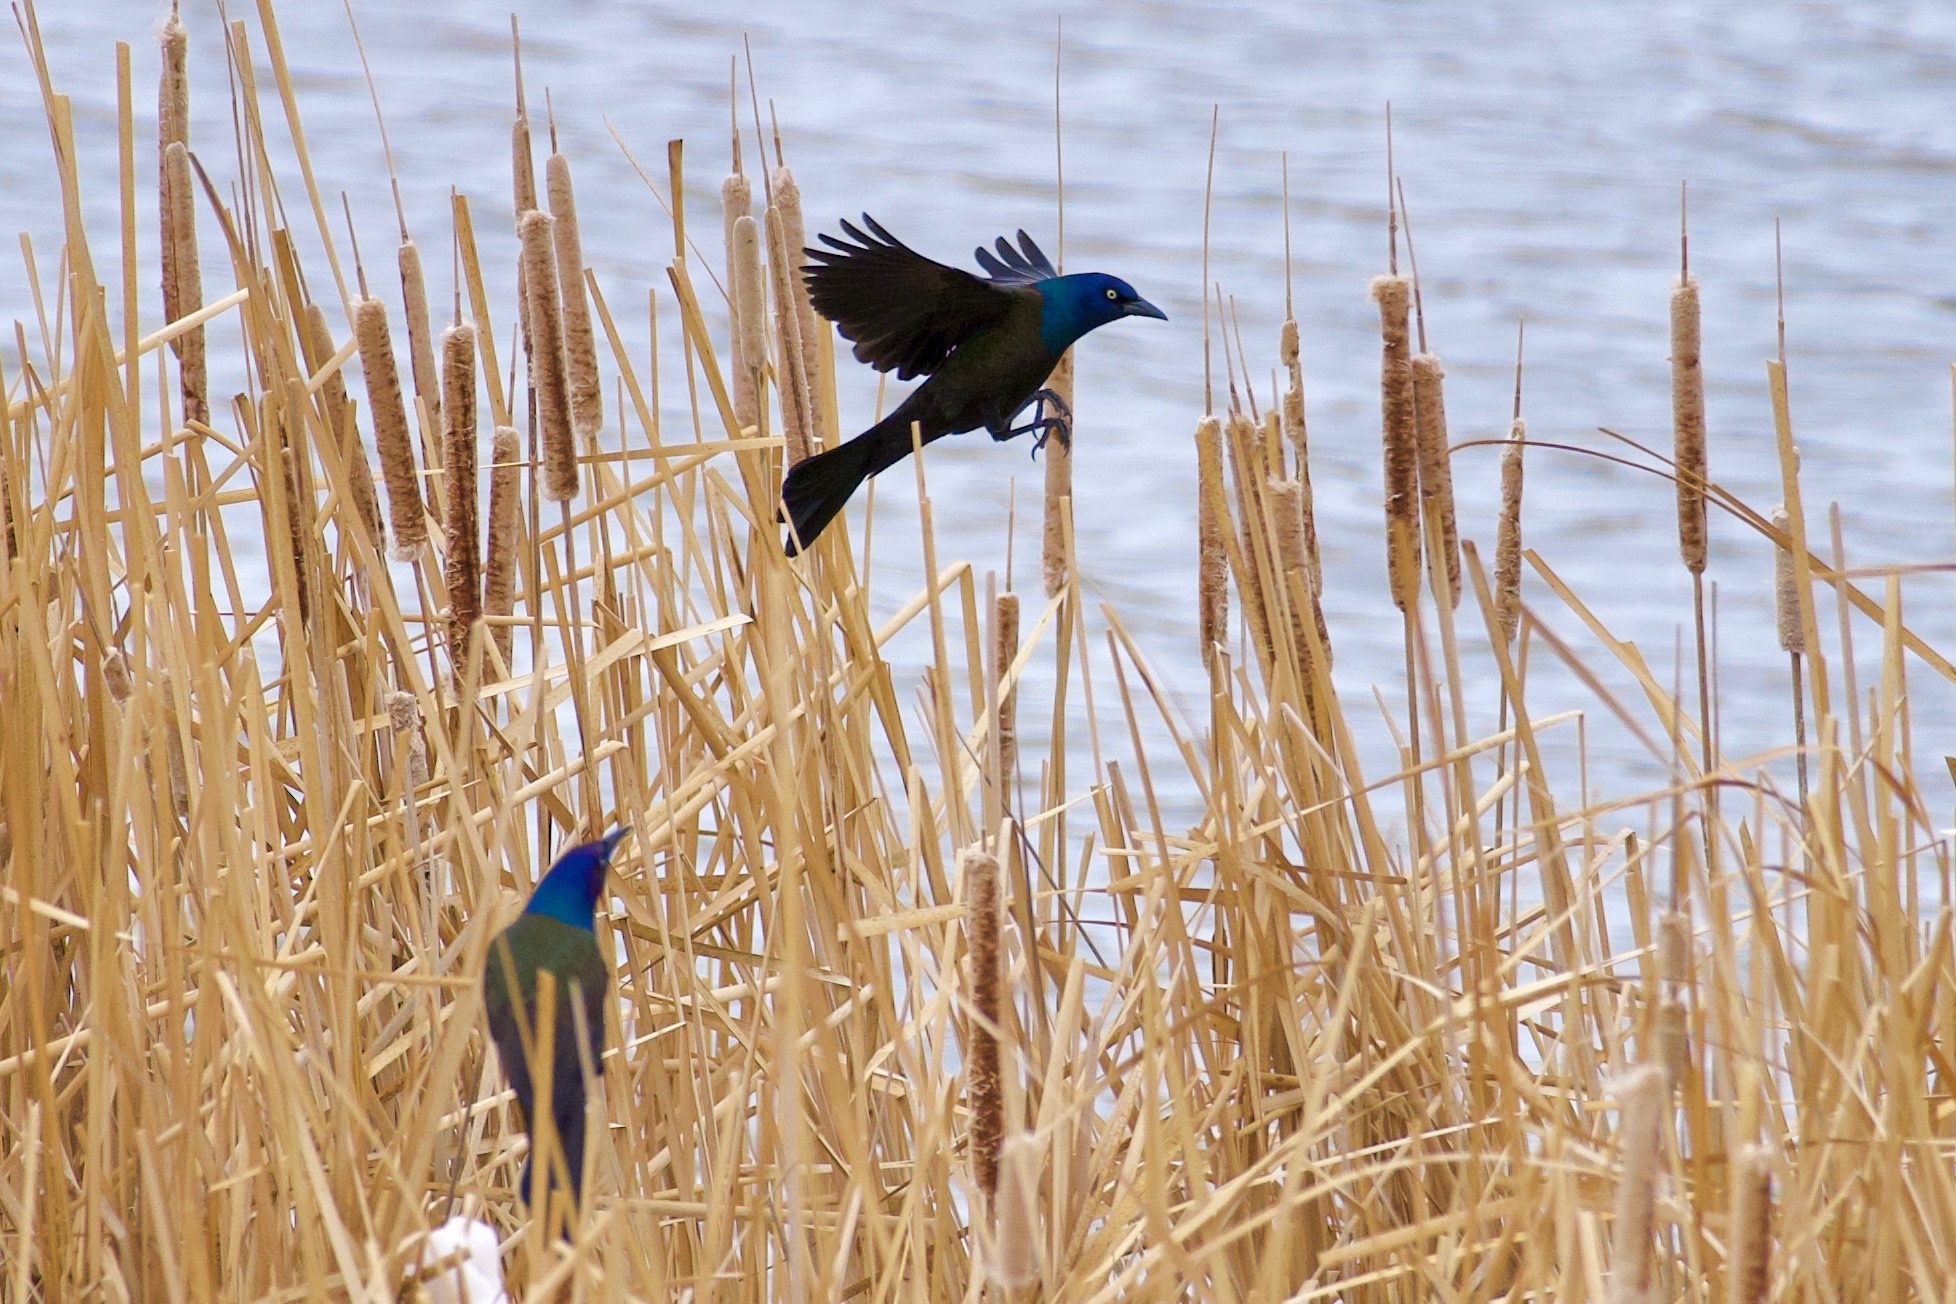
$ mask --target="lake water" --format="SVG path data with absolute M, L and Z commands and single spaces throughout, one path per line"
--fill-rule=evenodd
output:
M 520 0 L 532 103 L 550 87 L 562 146 L 577 168 L 586 251 L 614 304 L 642 303 L 645 285 L 663 286 L 670 228 L 609 134 L 658 167 L 667 138 L 686 137 L 696 231 L 717 245 L 717 182 L 726 169 L 728 59 L 749 35 L 764 96 L 775 101 L 812 230 L 867 209 L 920 251 L 962 263 L 973 245 L 1022 226 L 1053 247 L 1053 26 L 1065 14 L 1066 265 L 1118 271 L 1173 319 L 1122 323 L 1091 338 L 1079 358 L 1076 514 L 1084 586 L 1117 608 L 1195 719 L 1204 716 L 1194 629 L 1193 423 L 1201 408 L 1201 209 L 1212 104 L 1221 106 L 1210 276 L 1232 295 L 1265 389 L 1284 301 L 1279 153 L 1288 150 L 1296 295 L 1310 399 L 1313 465 L 1339 688 L 1362 724 L 1376 683 L 1395 701 L 1401 626 L 1384 593 L 1374 312 L 1365 285 L 1383 266 L 1383 106 L 1389 99 L 1418 248 L 1428 332 L 1448 371 L 1447 408 L 1456 442 L 1506 431 L 1517 318 L 1529 321 L 1525 409 L 1534 438 L 1596 445 L 1603 425 L 1668 450 L 1667 295 L 1677 267 L 1678 183 L 1691 183 L 1691 265 L 1703 284 L 1713 477 L 1764 511 L 1780 496 L 1762 362 L 1775 351 L 1774 219 L 1783 222 L 1789 367 L 1812 528 L 1824 540 L 1825 504 L 1839 500 L 1853 563 L 1945 563 L 1952 553 L 1950 364 L 1956 328 L 1956 11 L 1942 4 L 1237 3 L 947 7 L 919 2 L 720 5 Z M 476 198 L 479 231 L 503 237 L 510 96 L 507 9 L 470 0 L 399 0 L 358 6 L 413 229 L 427 251 L 444 249 L 450 184 Z M 1529 465 L 1525 536 L 1666 679 L 1690 610 L 1668 483 L 1593 460 L 1542 452 Z M 280 21 L 322 186 L 348 190 L 372 263 L 387 263 L 393 225 L 379 141 L 339 4 L 284 5 Z M 139 109 L 153 111 L 157 3 L 43 0 L 39 16 L 58 87 L 72 95 L 100 255 L 114 249 L 114 40 L 133 43 Z M 1728 755 L 1784 743 L 1785 660 L 1773 640 L 1767 547 L 1715 515 L 1711 577 L 1719 583 L 1722 730 Z M 928 462 L 942 551 L 1003 571 L 1007 497 L 1017 484 L 1019 581 L 1036 583 L 1038 472 L 1022 448 L 972 436 L 933 447 Z M 0 229 L 31 231 L 45 261 L 60 238 L 40 106 L 16 45 L 0 118 L 12 146 L 0 159 Z M 228 173 L 230 126 L 215 5 L 185 0 L 194 64 L 193 141 Z M 878 604 L 893 609 L 916 585 L 894 556 L 915 525 L 908 471 L 879 485 Z M 1621 795 L 1661 781 L 1663 770 L 1599 714 L 1590 733 L 1592 786 Z M 1464 534 L 1491 541 L 1496 453 L 1469 449 L 1455 458 Z M 1911 622 L 1947 647 L 1956 580 L 1935 574 L 1908 581 Z M 1947 686 L 1914 672 L 1917 748 L 1939 755 L 1956 712 Z M 875 379 L 854 366 L 843 373 L 844 419 L 867 423 Z M 1596 703 L 1573 683 L 1547 673 L 1536 682 L 1537 711 Z M 20 268 L 0 259 L 0 307 L 31 317 Z M 1594 647 L 1539 585 L 1528 598 L 1559 633 Z M 446 295 L 446 257 L 430 254 L 430 291 Z M 207 286 L 223 265 L 209 245 Z

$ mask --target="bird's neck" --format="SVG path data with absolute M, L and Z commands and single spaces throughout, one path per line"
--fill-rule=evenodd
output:
M 594 907 L 577 884 L 566 881 L 556 881 L 546 876 L 545 882 L 541 883 L 528 904 L 525 913 L 554 919 L 569 925 L 589 931 L 594 930 Z
M 1042 297 L 1040 328 L 1042 343 L 1057 358 L 1088 332 L 1104 322 L 1090 310 L 1094 305 L 1083 299 L 1080 283 L 1070 276 L 1060 276 L 1040 283 L 1037 287 Z

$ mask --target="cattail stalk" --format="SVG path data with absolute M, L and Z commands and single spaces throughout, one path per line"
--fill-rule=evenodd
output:
M 721 190 L 721 201 L 728 296 L 731 321 L 729 365 L 732 382 L 732 399 L 737 421 L 744 427 L 758 423 L 749 418 L 758 405 L 754 377 L 747 360 L 740 301 L 741 269 L 737 246 L 736 224 L 743 218 L 751 218 L 753 204 L 751 182 L 739 169 L 724 178 Z
M 163 154 L 162 217 L 166 255 L 164 288 L 165 314 L 172 323 L 196 312 L 202 307 L 201 273 L 197 247 L 194 194 L 188 150 L 180 140 L 167 144 Z M 171 343 L 179 361 L 184 422 L 209 423 L 205 328 L 201 324 L 177 336 Z
M 1224 487 L 1221 421 L 1211 414 L 1201 417 L 1195 430 L 1198 460 L 1198 630 L 1204 666 L 1210 666 L 1217 646 L 1226 639 L 1228 604 L 1227 582 L 1228 564 L 1224 540 L 1222 512 Z
M 785 257 L 786 277 L 797 320 L 803 379 L 808 387 L 810 423 L 808 434 L 811 451 L 818 451 L 833 442 L 835 432 L 827 429 L 824 405 L 815 397 L 826 392 L 830 379 L 825 373 L 830 356 L 823 346 L 827 324 L 815 313 L 804 278 L 807 239 L 798 184 L 785 164 L 775 167 L 771 179 L 774 207 L 778 211 Z
M 735 389 L 735 416 L 741 432 L 762 430 L 763 418 L 760 379 L 767 362 L 765 341 L 766 289 L 761 263 L 759 226 L 751 215 L 741 215 L 733 222 L 733 243 L 731 252 L 735 314 L 736 356 L 741 375 L 747 380 L 746 390 Z
M 970 1146 L 976 1181 L 990 1205 L 997 1193 L 1000 1148 L 1003 1140 L 1004 1116 L 998 1032 L 1001 1028 L 1001 920 L 999 908 L 999 866 L 994 856 L 972 847 L 963 853 L 960 866 L 971 913 L 968 936 L 971 968 L 971 1043 L 967 1060 L 967 1097 L 971 1120 Z
M 553 152 L 546 161 L 546 183 L 551 214 L 555 220 L 552 230 L 561 305 L 573 432 L 586 439 L 594 437 L 603 426 L 603 414 L 597 350 L 584 282 L 584 263 L 570 168 L 564 155 Z
M 423 452 L 425 463 L 431 473 L 444 466 L 442 449 L 433 433 L 444 429 L 441 419 L 442 375 L 437 371 L 424 278 L 418 249 L 412 239 L 404 237 L 397 251 L 412 378 L 416 397 L 425 409 L 428 424 L 424 425 Z M 430 484 L 431 494 L 439 484 Z
M 483 606 L 487 615 L 505 617 L 512 613 L 521 463 L 520 440 L 514 427 L 499 426 L 492 437 L 486 561 L 483 578 Z M 512 630 L 507 623 L 494 625 L 493 640 L 506 667 L 511 656 Z
M 1055 432 L 1044 445 L 1042 556 L 1042 581 L 1047 597 L 1055 596 L 1063 589 L 1072 570 L 1069 546 L 1072 494 L 1070 430 L 1064 438 Z M 1046 383 L 1071 413 L 1074 399 L 1075 352 L 1069 348 L 1063 355 Z
M 1521 510 L 1524 481 L 1525 421 L 1517 416 L 1512 423 L 1502 455 L 1500 474 L 1501 502 L 1495 554 L 1495 587 L 1497 622 L 1504 644 L 1512 645 L 1518 625 L 1521 564 Z
M 470 323 L 456 323 L 442 334 L 442 371 L 446 508 L 444 520 L 446 577 L 449 601 L 451 658 L 458 684 L 466 673 L 470 632 L 480 618 L 480 550 L 477 502 L 476 330 Z
M 1296 460 L 1296 478 L 1300 483 L 1304 553 L 1309 560 L 1314 599 L 1322 596 L 1322 575 L 1309 464 L 1304 392 L 1298 326 L 1294 318 L 1286 318 L 1280 332 L 1280 359 L 1287 370 L 1288 383 L 1282 395 L 1280 408 L 1281 424 L 1285 439 L 1293 448 Z
M 1663 1073 L 1648 1064 L 1631 1071 L 1620 1085 L 1621 1119 L 1618 1135 L 1619 1170 L 1612 1241 L 1612 1272 L 1607 1294 L 1608 1304 L 1653 1304 L 1653 1246 L 1656 1187 L 1660 1158 L 1662 1114 L 1670 1099 Z
M 398 371 L 395 362 L 384 302 L 371 298 L 356 299 L 353 310 L 356 340 L 366 380 L 378 454 L 387 488 L 390 517 L 395 543 L 391 554 L 398 560 L 411 560 L 427 541 L 426 520 Z
M 776 370 L 788 466 L 799 462 L 815 451 L 812 442 L 812 404 L 800 335 L 801 323 L 796 310 L 791 265 L 778 208 L 769 205 L 765 214 L 768 261 L 773 296 L 776 339 Z
M 999 1186 L 994 1202 L 995 1216 L 994 1251 L 989 1276 L 996 1285 L 1007 1292 L 1032 1285 L 1040 1275 L 1042 1257 L 1041 1231 L 1047 1222 L 1039 1207 L 1040 1178 L 1045 1166 L 1044 1148 L 1036 1135 L 1029 1132 L 1017 1132 L 1003 1143 L 1000 1163 Z
M 1016 681 L 1010 679 L 1011 666 L 1019 648 L 1020 600 L 1018 593 L 1007 592 L 995 596 L 993 662 L 997 678 L 997 735 L 1001 773 L 1008 784 L 1017 770 Z
M 1773 1207 L 1771 1184 L 1771 1154 L 1763 1146 L 1749 1145 L 1740 1149 L 1732 1181 L 1726 1304 L 1763 1304 L 1770 1296 Z
M 1707 531 L 1705 493 L 1707 478 L 1705 399 L 1701 360 L 1701 319 L 1698 282 L 1687 276 L 1673 289 L 1670 306 L 1672 406 L 1680 552 L 1687 569 L 1695 574 L 1703 572 L 1707 562 Z
M 568 399 L 563 324 L 552 231 L 553 217 L 535 210 L 525 215 L 520 225 L 524 277 L 532 331 L 531 380 L 536 398 L 543 450 L 543 497 L 562 503 L 575 497 L 580 487 Z
M 1382 423 L 1389 582 L 1394 604 L 1404 613 L 1416 605 L 1420 551 L 1418 503 L 1418 462 L 1415 402 L 1411 368 L 1408 320 L 1410 285 L 1404 277 L 1391 275 L 1375 278 L 1370 289 L 1380 311 L 1382 348 L 1381 365 Z
M 1418 477 L 1430 585 L 1437 599 L 1457 608 L 1460 599 L 1461 583 L 1456 514 L 1443 397 L 1444 371 L 1437 356 L 1424 352 L 1411 360 L 1417 430 Z M 1432 554 L 1435 545 L 1441 550 L 1438 558 Z

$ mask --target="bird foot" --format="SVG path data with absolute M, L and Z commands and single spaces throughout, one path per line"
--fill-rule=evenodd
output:
M 1031 458 L 1036 461 L 1038 453 L 1043 449 L 1050 437 L 1056 436 L 1062 449 L 1070 452 L 1071 444 L 1071 422 L 1069 417 L 1056 417 L 1041 418 L 1024 428 L 1039 431 L 1031 448 Z

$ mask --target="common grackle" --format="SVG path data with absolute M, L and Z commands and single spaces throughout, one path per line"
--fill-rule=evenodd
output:
M 1117 277 L 1096 273 L 1059 275 L 1025 231 L 1018 232 L 1019 248 L 999 237 L 996 256 L 980 246 L 975 257 L 989 280 L 927 259 L 899 242 L 865 213 L 866 233 L 845 219 L 841 226 L 853 243 L 822 234 L 827 250 L 808 249 L 812 260 L 805 273 L 813 305 L 853 342 L 855 358 L 904 379 L 927 374 L 929 378 L 884 419 L 853 439 L 794 465 L 783 484 L 783 508 L 790 525 L 789 556 L 811 543 L 866 478 L 891 467 L 913 450 L 913 422 L 924 442 L 982 427 L 998 440 L 1037 430 L 1036 450 L 1051 432 L 1068 441 L 1072 414 L 1044 383 L 1067 349 L 1092 329 L 1126 316 L 1166 317 Z M 1037 401 L 1033 421 L 1014 427 L 1013 418 Z
M 584 1064 L 603 1074 L 604 1014 L 610 967 L 601 954 L 594 929 L 594 914 L 611 857 L 628 830 L 619 828 L 597 841 L 581 844 L 565 852 L 542 878 L 521 916 L 492 942 L 484 978 L 484 1000 L 488 1023 L 503 1066 L 532 1135 L 533 1149 L 523 1175 L 520 1194 L 541 1213 L 550 1209 L 550 1199 L 537 1200 L 531 1174 L 537 1163 L 531 1048 L 540 1034 L 539 976 L 548 972 L 554 980 L 551 1045 L 537 1049 L 536 1062 L 550 1073 L 549 1110 L 565 1168 L 558 1170 L 554 1154 L 543 1164 L 542 1194 L 562 1190 L 566 1171 L 572 1212 L 580 1202 L 587 1094 Z

